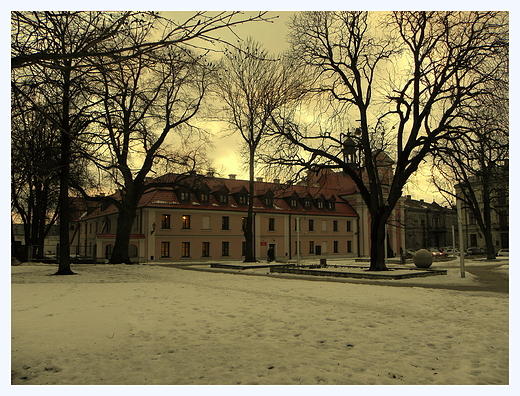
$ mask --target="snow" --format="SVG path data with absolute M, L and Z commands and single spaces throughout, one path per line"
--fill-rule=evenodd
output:
M 298 279 L 269 275 L 262 269 L 239 271 L 198 271 L 152 265 L 73 265 L 74 276 L 48 276 L 56 271 L 56 265 L 25 265 L 11 267 L 11 365 L 13 385 L 351 385 L 509 385 L 509 296 L 503 293 L 455 291 L 427 287 L 434 284 L 461 285 L 475 284 L 479 281 L 469 273 L 462 279 L 456 261 L 435 266 L 447 270 L 449 274 L 424 278 L 385 281 L 406 284 L 410 287 L 392 287 L 377 281 L 354 282 Z M 273 387 L 297 392 L 312 391 L 315 387 Z M 212 387 L 213 391 L 239 392 L 241 387 Z M 207 387 L 179 387 L 179 391 L 207 390 Z M 509 267 L 506 259 L 498 271 L 507 274 Z M 66 391 L 67 387 L 46 387 L 53 392 Z M 247 387 L 250 394 L 264 387 Z M 399 393 L 416 388 L 398 387 Z M 154 387 L 158 391 L 171 387 Z M 10 390 L 28 389 L 22 386 Z

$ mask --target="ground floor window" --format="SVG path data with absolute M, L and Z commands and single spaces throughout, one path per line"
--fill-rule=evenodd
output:
M 315 244 L 314 246 L 314 241 L 310 241 L 309 244 L 309 254 L 314 254 L 314 250 Z
M 181 251 L 182 257 L 190 257 L 190 242 L 182 242 Z
M 210 242 L 202 242 L 202 256 L 205 257 L 209 257 L 210 255 Z
M 352 241 L 348 240 L 350 241 L 347 241 L 347 253 L 351 253 L 352 251 Z
M 334 253 L 339 253 L 339 241 L 334 241 L 333 244 Z
M 229 256 L 229 242 L 222 242 L 222 256 Z
M 170 242 L 161 242 L 161 257 L 170 257 Z
M 246 243 L 244 240 L 242 243 L 242 256 L 245 256 L 246 252 Z

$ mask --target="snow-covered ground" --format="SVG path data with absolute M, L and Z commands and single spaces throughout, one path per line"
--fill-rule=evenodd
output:
M 288 279 L 271 276 L 250 276 L 217 272 L 203 272 L 149 265 L 75 265 L 76 276 L 48 276 L 57 270 L 53 265 L 24 265 L 12 267 L 11 302 L 11 355 L 12 384 L 21 385 L 138 385 L 145 384 L 168 385 L 412 385 L 446 384 L 451 385 L 509 384 L 509 295 L 500 293 L 456 291 L 428 288 L 432 284 L 466 285 L 476 283 L 476 278 L 468 273 L 461 279 L 457 262 L 435 263 L 435 268 L 448 269 L 448 275 L 391 281 L 409 284 L 407 288 L 384 286 L 372 281 L 365 284 Z M 509 264 L 506 259 L 498 270 L 507 273 Z M 286 388 L 299 393 L 308 387 Z M 235 391 L 237 387 L 223 387 Z

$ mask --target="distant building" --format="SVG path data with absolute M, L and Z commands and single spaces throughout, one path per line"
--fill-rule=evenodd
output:
M 503 248 L 509 248 L 509 180 L 508 165 L 499 168 L 499 170 L 490 181 L 489 192 L 489 200 L 491 220 L 491 234 L 495 252 Z M 479 247 L 485 249 L 486 245 L 482 231 L 478 224 L 473 211 L 468 208 L 464 203 L 461 207 L 465 247 Z M 481 211 L 484 206 L 482 182 L 477 178 L 471 178 L 470 184 L 475 194 Z M 463 182 L 454 187 L 460 196 L 462 187 L 467 188 Z
M 448 246 L 453 246 L 453 240 L 452 225 L 457 229 L 457 214 L 455 209 L 441 206 L 435 202 L 428 203 L 423 200 L 413 200 L 409 194 L 404 201 L 404 227 L 406 231 L 406 249 L 417 249 L 433 247 L 438 248 Z

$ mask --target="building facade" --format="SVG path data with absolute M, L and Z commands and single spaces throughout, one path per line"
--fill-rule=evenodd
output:
M 247 215 L 248 193 L 248 181 L 237 180 L 232 175 L 229 179 L 209 177 L 202 178 L 188 187 L 162 187 L 149 189 L 140 200 L 132 232 L 129 252 L 132 260 L 137 262 L 160 261 L 208 261 L 218 259 L 240 260 L 244 258 L 245 242 L 243 227 Z M 274 182 L 256 181 L 254 199 L 254 247 L 257 260 L 267 259 L 269 249 L 273 250 L 276 261 L 296 260 L 300 245 L 300 257 L 357 257 L 365 253 L 360 250 L 359 215 L 347 200 L 340 198 L 343 189 L 316 185 L 291 185 Z M 88 213 L 84 213 L 77 219 L 75 232 L 72 239 L 72 250 L 81 256 L 92 257 L 101 262 L 109 258 L 115 241 L 118 213 L 114 206 L 103 208 L 99 206 Z M 175 175 L 167 175 L 161 178 L 162 184 Z
M 417 249 L 433 247 L 438 248 L 449 246 L 454 246 L 453 229 L 458 230 L 457 221 L 457 214 L 455 209 L 448 207 L 443 207 L 435 202 L 428 203 L 423 200 L 413 200 L 409 194 L 404 201 L 404 227 L 406 234 L 406 249 Z M 454 245 L 458 245 L 458 239 L 457 239 Z

